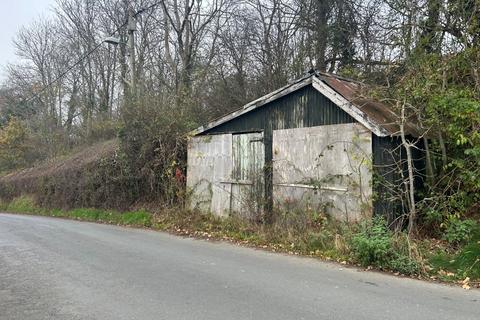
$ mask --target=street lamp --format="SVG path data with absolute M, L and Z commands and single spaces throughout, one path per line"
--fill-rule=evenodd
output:
M 128 19 L 122 27 L 126 26 L 128 34 L 127 42 L 122 42 L 121 39 L 113 36 L 110 36 L 104 39 L 103 42 L 116 46 L 120 44 L 126 45 L 128 49 L 129 55 L 129 60 L 131 76 L 130 91 L 130 95 L 135 94 L 136 92 L 135 52 L 134 43 L 135 43 L 134 36 L 136 29 L 137 31 L 136 21 L 136 17 L 140 14 L 155 7 L 163 2 L 163 0 L 155 3 L 146 8 L 141 9 L 135 13 L 131 6 L 128 10 Z
M 124 44 L 128 46 L 130 67 L 131 77 L 131 92 L 135 92 L 136 83 L 135 64 L 134 32 L 136 31 L 136 15 L 144 11 L 142 10 L 135 14 L 132 8 L 129 8 L 128 13 L 128 20 L 126 24 L 128 35 L 128 40 L 126 43 L 121 41 L 119 38 L 112 36 L 107 37 L 102 41 L 108 44 L 114 45 L 116 46 L 120 44 Z
M 113 45 L 118 45 L 122 43 L 120 39 L 116 37 L 111 36 L 104 39 L 104 41 L 105 43 Z
M 104 39 L 103 42 L 112 45 L 117 46 L 121 44 L 127 46 L 128 50 L 129 61 L 130 69 L 130 82 L 129 84 L 126 79 L 123 79 L 124 83 L 128 84 L 129 90 L 125 90 L 125 85 L 124 88 L 124 94 L 127 94 L 127 100 L 131 100 L 136 94 L 136 82 L 135 59 L 134 37 L 134 33 L 136 30 L 136 20 L 135 18 L 137 14 L 135 14 L 132 8 L 129 8 L 128 13 L 128 20 L 126 24 L 128 35 L 127 42 L 123 42 L 120 38 L 113 36 L 109 36 Z

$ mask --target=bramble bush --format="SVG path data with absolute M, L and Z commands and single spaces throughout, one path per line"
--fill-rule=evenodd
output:
M 351 247 L 353 256 L 362 266 L 374 266 L 382 268 L 386 266 L 391 257 L 392 243 L 392 232 L 388 229 L 384 220 L 379 218 L 375 218 L 371 221 L 363 221 L 360 223 L 358 232 L 354 234 L 351 240 Z
M 451 217 L 447 223 L 447 227 L 443 236 L 443 240 L 444 239 L 453 245 L 463 245 L 469 243 L 473 235 L 474 231 L 477 227 L 476 221 L 469 219 L 461 220 L 456 217 Z
M 359 224 L 358 229 L 353 235 L 350 241 L 351 254 L 353 259 L 365 267 L 371 266 L 377 268 L 395 271 L 406 275 L 418 274 L 420 270 L 419 262 L 414 259 L 411 254 L 411 249 L 406 235 L 402 233 L 395 233 L 390 230 L 384 219 L 380 217 L 376 217 L 369 221 L 363 221 Z

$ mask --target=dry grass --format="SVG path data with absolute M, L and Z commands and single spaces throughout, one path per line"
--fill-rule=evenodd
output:
M 118 139 L 114 139 L 96 144 L 82 149 L 69 155 L 53 159 L 48 160 L 33 167 L 13 172 L 6 175 L 0 178 L 0 183 L 12 183 L 53 176 L 74 170 L 78 170 L 98 161 L 113 154 L 118 148 Z
M 31 168 L 14 172 L 0 178 L 0 198 L 8 201 L 25 194 L 33 196 L 37 203 L 43 207 L 59 208 L 68 209 L 82 207 L 91 207 L 107 209 L 112 208 L 123 210 L 127 210 L 135 197 L 130 188 L 131 177 L 123 174 L 128 170 L 125 170 L 118 158 L 118 140 L 109 140 L 82 149 L 69 155 L 44 162 Z

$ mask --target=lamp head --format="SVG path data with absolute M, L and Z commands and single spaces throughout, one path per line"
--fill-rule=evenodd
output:
M 119 45 L 121 43 L 120 39 L 112 36 L 105 38 L 104 41 L 106 43 L 114 45 Z

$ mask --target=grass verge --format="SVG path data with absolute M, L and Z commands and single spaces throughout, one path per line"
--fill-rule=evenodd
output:
M 37 206 L 32 197 L 26 196 L 22 196 L 16 198 L 9 202 L 0 202 L 0 209 L 7 212 L 59 217 L 85 221 L 98 222 L 127 226 L 142 227 L 152 227 L 153 218 L 152 214 L 143 210 L 128 212 L 120 212 L 113 210 L 106 210 L 90 208 L 79 208 L 70 210 L 48 209 Z

